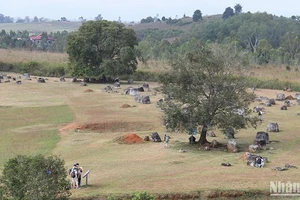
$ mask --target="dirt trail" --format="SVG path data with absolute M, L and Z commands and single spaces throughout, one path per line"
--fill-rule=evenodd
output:
M 73 130 L 75 130 L 79 128 L 79 125 L 76 123 L 71 123 L 67 124 L 61 128 L 60 127 L 59 131 L 61 134 L 63 136 L 68 134 L 68 131 Z

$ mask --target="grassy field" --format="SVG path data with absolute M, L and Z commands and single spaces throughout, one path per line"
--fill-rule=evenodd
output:
M 286 181 L 299 182 L 297 168 L 281 172 L 270 169 L 276 166 L 283 166 L 287 163 L 299 166 L 300 157 L 296 155 L 300 152 L 300 140 L 298 136 L 299 124 L 299 117 L 295 114 L 300 111 L 300 106 L 296 104 L 284 111 L 279 110 L 283 102 L 267 108 L 263 123 L 256 129 L 251 128 L 239 131 L 236 136 L 236 140 L 240 148 L 240 153 L 229 153 L 221 149 L 206 151 L 199 149 L 199 145 L 189 145 L 187 135 L 183 133 L 169 133 L 171 137 L 169 148 L 165 150 L 162 143 L 147 142 L 136 144 L 128 144 L 118 143 L 118 139 L 122 136 L 133 133 L 143 138 L 153 132 L 158 132 L 162 138 L 166 132 L 161 121 L 161 111 L 156 107 L 155 102 L 159 95 L 148 92 L 153 103 L 147 105 L 135 103 L 132 96 L 121 95 L 122 89 L 117 93 L 107 93 L 102 91 L 105 85 L 101 84 L 90 84 L 85 88 L 67 78 L 67 82 L 59 82 L 59 78 L 49 78 L 45 84 L 38 83 L 33 76 L 31 81 L 22 79 L 22 84 L 18 85 L 13 82 L 0 84 L 0 115 L 1 133 L 0 147 L 1 151 L 0 166 L 0 172 L 7 160 L 18 154 L 26 154 L 35 155 L 41 153 L 46 155 L 53 154 L 58 155 L 66 161 L 66 170 L 78 161 L 85 171 L 90 170 L 88 187 L 84 187 L 80 190 L 72 190 L 72 199 L 81 198 L 110 196 L 114 197 L 127 195 L 137 191 L 145 191 L 158 195 L 165 195 L 190 194 L 199 195 L 204 199 L 210 196 L 218 196 L 218 191 L 225 191 L 222 196 L 236 195 L 246 190 L 248 195 L 257 190 L 264 194 L 269 193 L 269 181 Z M 277 140 L 281 142 L 268 144 L 268 149 L 273 146 L 274 150 L 260 151 L 261 155 L 268 157 L 270 162 L 262 169 L 247 166 L 243 156 L 248 146 L 252 143 L 257 131 L 266 131 L 268 122 L 279 122 L 280 133 L 270 133 L 270 140 Z M 276 98 L 276 93 L 284 91 L 266 90 L 256 90 L 257 95 Z M 214 139 L 222 143 L 227 143 L 220 131 L 216 130 L 217 138 L 209 138 L 209 142 Z M 229 167 L 221 166 L 221 162 L 229 162 L 233 165 Z M 158 83 L 149 83 L 151 88 L 157 87 Z M 127 87 L 127 83 L 120 83 L 123 89 Z M 266 195 L 252 197 L 266 199 Z M 178 149 L 185 149 L 186 153 L 180 153 Z M 132 107 L 123 108 L 124 103 Z M 285 93 L 294 96 L 295 92 Z M 252 106 L 259 105 L 255 101 Z M 142 82 L 134 84 L 141 86 Z M 250 198 L 244 194 L 243 198 Z

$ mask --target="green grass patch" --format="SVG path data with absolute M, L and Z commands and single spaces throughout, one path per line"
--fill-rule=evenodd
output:
M 1 136 L 0 145 L 1 154 L 0 159 L 0 166 L 2 166 L 8 159 L 20 154 L 25 155 L 29 155 L 46 154 L 55 148 L 56 144 L 60 139 L 60 134 L 57 128 L 59 124 L 67 123 L 73 121 L 73 115 L 68 106 L 66 105 L 62 105 L 58 106 L 34 107 L 1 107 L 0 118 L 1 129 L 0 136 Z

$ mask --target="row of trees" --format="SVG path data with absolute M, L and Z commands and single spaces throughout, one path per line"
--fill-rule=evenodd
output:
M 269 63 L 277 65 L 285 64 L 290 65 L 295 65 L 299 64 L 300 50 L 299 46 L 300 30 L 299 21 L 290 18 L 280 17 L 265 13 L 240 13 L 224 20 L 220 17 L 216 17 L 212 20 L 195 23 L 193 27 L 186 32 L 183 28 L 181 31 L 152 29 L 147 31 L 141 30 L 137 31 L 138 36 L 142 37 L 138 47 L 146 59 L 169 59 L 175 54 L 180 54 L 194 48 L 195 41 L 203 41 L 207 43 L 228 44 L 234 46 L 234 51 L 243 51 L 249 55 L 250 61 L 256 64 L 264 64 Z M 164 37 L 169 34 L 173 36 L 172 40 Z

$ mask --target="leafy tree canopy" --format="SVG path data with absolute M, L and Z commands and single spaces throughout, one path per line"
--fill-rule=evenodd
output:
M 125 74 L 131 74 L 136 70 L 137 64 L 135 47 L 138 42 L 136 35 L 133 29 L 129 29 L 125 28 L 124 24 L 104 20 L 99 21 L 92 21 L 84 22 L 77 32 L 70 34 L 67 41 L 68 45 L 67 51 L 74 75 L 85 76 L 98 76 L 104 73 L 104 74 L 114 76 Z
M 43 199 L 67 199 L 70 194 L 69 190 L 70 188 L 70 182 L 66 179 L 67 175 L 66 171 L 64 167 L 64 161 L 57 157 L 51 156 L 46 158 L 41 155 L 33 156 L 22 156 L 20 155 L 11 159 L 5 164 L 0 181 L 0 186 L 3 193 L 3 197 L 7 198 L 18 199 L 30 199 L 34 200 Z
M 196 22 L 203 19 L 202 16 L 202 14 L 200 10 L 196 10 L 193 15 L 193 17 L 192 17 L 194 22 Z
M 201 45 L 198 51 L 194 51 L 181 58 L 173 61 L 173 69 L 169 72 L 161 76 L 160 80 L 162 84 L 162 91 L 165 97 L 165 103 L 161 104 L 164 111 L 164 120 L 168 129 L 175 131 L 188 131 L 196 127 L 201 128 L 200 144 L 206 143 L 206 132 L 209 127 L 216 127 L 224 130 L 232 128 L 237 130 L 249 126 L 256 126 L 257 117 L 250 117 L 251 109 L 247 108 L 255 96 L 251 93 L 247 93 L 247 85 L 240 76 L 235 76 L 240 63 L 231 63 L 232 59 L 228 58 L 222 51 L 216 48 L 211 48 Z
M 235 11 L 235 15 L 236 13 L 237 15 L 241 13 L 242 13 L 242 6 L 240 4 L 236 4 L 234 7 Z
M 222 16 L 223 19 L 228 19 L 228 18 L 233 16 L 234 15 L 234 11 L 231 7 L 227 7 L 224 12 Z

